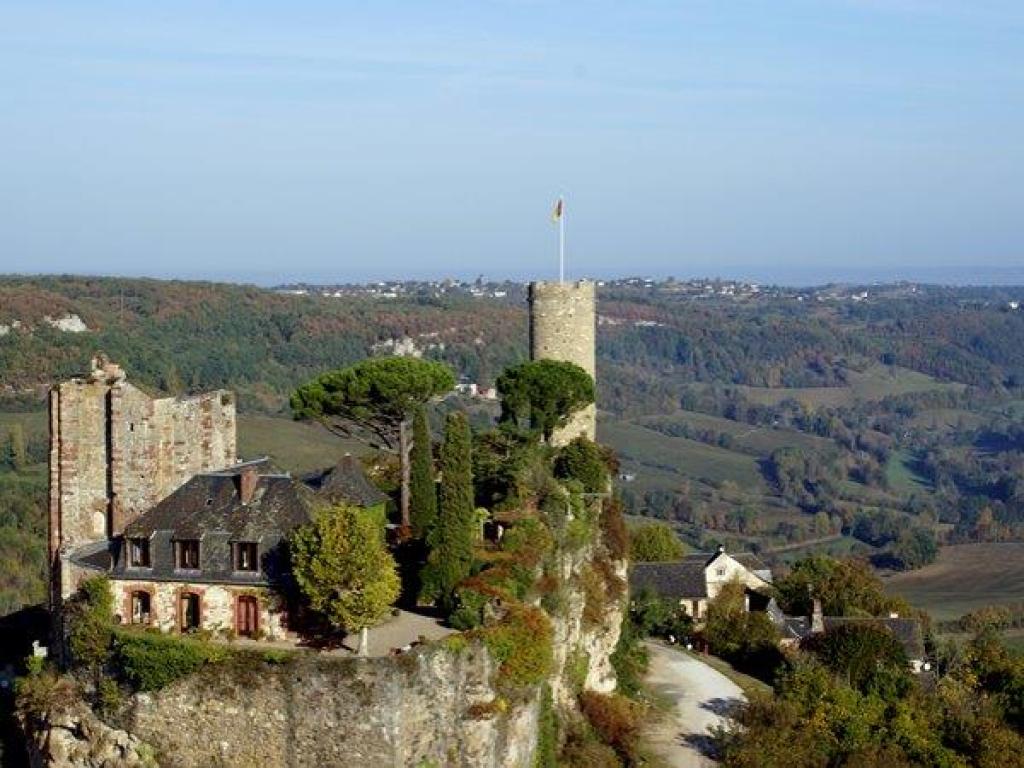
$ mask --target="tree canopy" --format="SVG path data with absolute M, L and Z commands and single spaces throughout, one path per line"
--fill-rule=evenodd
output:
M 630 552 L 630 559 L 636 562 L 666 562 L 678 560 L 683 556 L 685 548 L 673 529 L 669 525 L 662 523 L 643 523 L 629 527 Z
M 295 530 L 290 541 L 293 573 L 300 588 L 312 607 L 323 614 L 331 624 L 348 632 L 355 632 L 378 623 L 384 617 L 399 594 L 400 582 L 394 559 L 388 551 L 378 524 L 367 514 L 347 505 L 320 509 L 312 523 Z
M 468 422 L 464 414 L 458 412 L 448 415 L 444 439 L 440 452 L 441 481 L 439 510 L 437 523 L 428 540 L 430 551 L 422 576 L 423 590 L 421 599 L 436 600 L 448 608 L 453 592 L 458 583 L 469 575 L 473 560 L 473 541 L 477 526 L 474 502 L 471 451 L 471 435 Z
M 416 411 L 413 422 L 413 442 L 410 465 L 410 498 L 412 535 L 418 539 L 425 538 L 435 525 L 437 516 L 437 492 L 433 459 L 432 443 L 426 411 L 421 405 Z
M 573 413 L 595 402 L 595 390 L 593 378 L 579 366 L 570 362 L 550 360 L 537 360 L 511 367 L 505 370 L 497 381 L 497 389 L 502 398 L 502 419 L 508 421 L 528 420 L 533 428 L 540 430 L 545 440 L 549 440 L 556 429 L 565 425 Z
M 394 449 L 400 425 L 409 418 L 416 408 L 432 398 L 450 391 L 455 386 L 455 378 L 450 368 L 439 362 L 406 357 L 370 358 L 348 367 L 323 373 L 294 392 L 290 401 L 293 414 L 297 419 L 320 420 L 331 428 L 349 435 L 367 432 L 377 437 L 386 447 Z

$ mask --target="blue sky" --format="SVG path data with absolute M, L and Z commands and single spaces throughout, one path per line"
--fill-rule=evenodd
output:
M 172 275 L 260 281 L 441 276 L 547 277 L 556 270 L 556 235 L 548 211 L 559 192 L 567 197 L 567 239 L 571 274 L 723 275 L 796 282 L 833 278 L 899 277 L 1024 282 L 1024 4 L 1016 0 L 721 0 L 662 2 L 302 2 L 48 3 L 0 2 L 0 271 Z

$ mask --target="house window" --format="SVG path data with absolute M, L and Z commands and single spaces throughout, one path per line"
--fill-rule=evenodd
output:
M 258 634 L 259 612 L 258 598 L 249 595 L 236 597 L 236 631 L 239 636 L 252 637 Z
M 141 538 L 134 538 L 129 540 L 129 562 L 131 567 L 142 567 L 147 568 L 151 567 L 150 554 L 150 543 L 149 539 Z
M 258 570 L 258 545 L 254 542 L 236 542 L 234 545 L 234 570 L 254 572 Z
M 724 577 L 726 574 L 726 568 L 724 567 L 718 567 L 716 570 L 716 575 L 719 577 Z
M 151 596 L 149 592 L 143 591 L 133 591 L 131 594 L 131 623 L 136 624 L 149 624 L 151 615 Z
M 201 620 L 201 607 L 200 596 L 195 593 L 187 593 L 180 593 L 179 602 L 179 625 L 180 631 L 185 632 L 193 631 L 200 628 Z
M 190 539 L 192 540 L 181 540 L 175 542 L 175 562 L 178 569 L 199 569 L 199 550 L 200 544 L 199 540 Z

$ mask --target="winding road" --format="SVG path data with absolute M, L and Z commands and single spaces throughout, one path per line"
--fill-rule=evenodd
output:
M 648 729 L 646 741 L 670 768 L 701 768 L 717 764 L 709 755 L 708 729 L 713 726 L 726 725 L 729 710 L 746 699 L 738 686 L 726 677 L 697 659 L 679 650 L 649 641 L 646 645 L 651 657 L 646 682 L 653 691 L 673 703 L 671 711 Z

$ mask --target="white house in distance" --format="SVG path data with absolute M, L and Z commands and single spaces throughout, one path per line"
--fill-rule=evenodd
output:
M 738 581 L 747 588 L 747 610 L 765 610 L 770 598 L 768 593 L 772 580 L 771 570 L 756 556 L 751 553 L 728 554 L 722 546 L 714 553 L 694 553 L 676 562 L 634 563 L 630 577 L 630 592 L 635 595 L 646 589 L 663 597 L 676 600 L 684 611 L 699 622 L 706 618 L 708 602 L 716 597 L 726 583 Z

